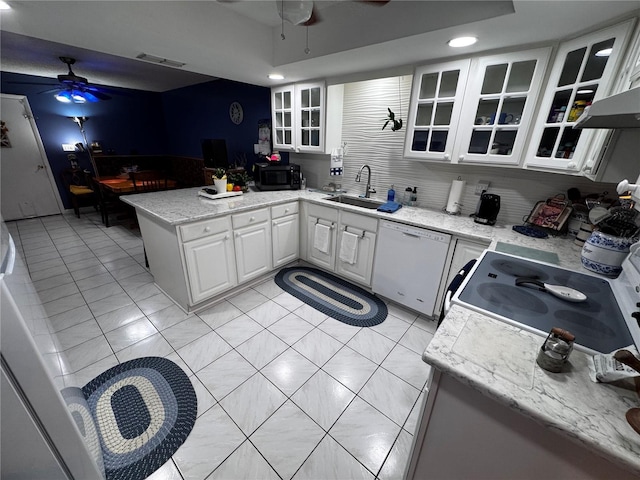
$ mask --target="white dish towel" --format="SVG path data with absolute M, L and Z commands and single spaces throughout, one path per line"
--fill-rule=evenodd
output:
M 331 153 L 330 172 L 330 176 L 343 176 L 343 148 L 334 148 Z
M 342 234 L 339 257 L 341 261 L 352 265 L 356 263 L 357 257 L 358 244 L 359 236 L 350 232 L 344 231 Z
M 314 248 L 318 250 L 323 253 L 328 253 L 329 249 L 330 227 L 316 222 L 315 228 L 314 243 Z

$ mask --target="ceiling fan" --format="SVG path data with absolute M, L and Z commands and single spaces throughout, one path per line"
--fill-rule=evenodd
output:
M 318 9 L 313 0 L 276 0 L 277 7 L 279 16 L 284 20 L 294 25 L 310 26 L 318 23 L 322 20 L 318 13 Z M 383 6 L 391 0 L 354 0 L 367 4 L 377 6 Z
M 68 67 L 68 73 L 57 75 L 59 84 L 54 88 L 40 92 L 38 94 L 43 94 L 57 92 L 55 98 L 59 101 L 65 103 L 74 103 L 97 102 L 103 100 L 110 100 L 112 97 L 104 92 L 105 88 L 96 86 L 89 83 L 87 78 L 76 75 L 73 71 L 71 66 L 75 64 L 76 59 L 70 57 L 62 56 L 58 58 Z M 15 82 L 24 84 L 53 85 L 30 82 Z

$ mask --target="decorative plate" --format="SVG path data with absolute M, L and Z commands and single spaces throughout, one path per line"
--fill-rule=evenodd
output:
M 239 102 L 233 102 L 230 106 L 229 113 L 231 121 L 235 124 L 240 124 L 243 120 L 243 109 Z

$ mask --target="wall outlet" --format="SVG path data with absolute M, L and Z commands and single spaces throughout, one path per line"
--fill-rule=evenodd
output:
M 483 181 L 481 180 L 476 184 L 475 195 L 481 195 L 484 191 L 488 190 L 490 183 L 489 181 Z

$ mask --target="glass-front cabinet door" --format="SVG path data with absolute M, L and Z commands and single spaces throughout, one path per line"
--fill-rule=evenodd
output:
M 450 161 L 459 122 L 462 105 L 462 99 L 468 76 L 470 60 L 463 60 L 449 63 L 416 68 L 413 82 L 404 152 L 404 157 L 417 159 L 428 160 Z
M 540 108 L 526 158 L 525 167 L 534 167 L 578 173 L 584 162 L 592 140 L 596 131 L 585 129 L 573 129 L 575 122 L 592 102 L 611 94 L 613 74 L 617 69 L 633 22 L 626 23 L 566 42 L 561 44 L 548 83 L 548 87 Z
M 454 161 L 460 163 L 470 162 L 503 165 L 521 165 L 523 151 L 528 129 L 532 119 L 551 49 L 543 48 L 532 50 L 477 59 L 476 75 L 467 88 L 462 113 L 459 140 Z
M 297 84 L 295 89 L 296 91 L 296 151 L 305 152 L 324 152 L 324 137 L 326 108 L 325 105 L 325 83 L 311 83 L 309 84 Z
M 273 150 L 292 150 L 294 147 L 294 116 L 295 112 L 294 107 L 294 99 L 295 93 L 294 84 L 281 87 L 274 87 L 271 92 L 272 102 L 272 124 Z

